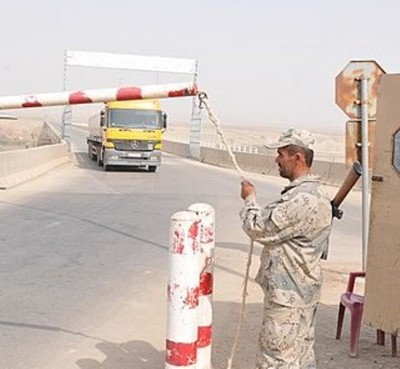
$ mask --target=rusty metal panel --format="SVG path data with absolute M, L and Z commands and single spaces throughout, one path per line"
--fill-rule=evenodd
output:
M 400 213 L 400 177 L 393 162 L 397 160 L 399 140 L 397 134 L 400 130 L 400 75 L 386 75 L 381 77 L 378 95 L 379 96 L 375 144 L 375 165 L 372 180 L 370 229 L 367 262 L 364 321 L 374 327 L 389 333 L 400 333 L 400 229 L 399 225 Z
M 353 164 L 356 160 L 362 163 L 361 136 L 361 121 L 346 121 L 346 167 L 351 168 Z M 369 126 L 368 135 L 370 143 L 369 150 L 369 167 L 373 169 L 373 165 L 375 157 L 374 153 L 375 151 L 375 137 L 376 121 L 374 120 L 369 121 Z
M 359 80 L 362 76 L 368 78 L 368 86 L 369 106 L 368 113 L 370 118 L 374 118 L 376 116 L 377 106 L 377 92 L 380 76 L 386 72 L 374 61 L 352 61 L 337 75 L 336 80 L 335 99 L 336 103 L 344 112 L 349 118 L 354 119 L 361 118 L 361 110 L 359 90 L 358 86 Z

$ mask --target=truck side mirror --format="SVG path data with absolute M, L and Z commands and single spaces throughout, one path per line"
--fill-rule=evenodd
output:
M 100 113 L 100 126 L 104 126 L 105 124 L 105 112 L 103 109 Z
M 164 112 L 162 112 L 162 126 L 165 130 L 167 127 L 167 114 Z

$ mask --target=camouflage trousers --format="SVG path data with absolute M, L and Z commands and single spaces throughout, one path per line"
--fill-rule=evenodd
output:
M 264 311 L 262 327 L 259 339 L 259 347 L 256 366 L 257 369 L 315 369 L 316 365 L 313 347 L 314 343 L 314 339 L 316 306 L 308 308 L 298 308 L 286 307 L 269 302 L 264 304 Z

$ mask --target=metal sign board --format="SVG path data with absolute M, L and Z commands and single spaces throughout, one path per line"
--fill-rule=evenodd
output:
M 362 139 L 361 124 L 357 121 L 347 121 L 346 124 L 346 167 L 350 169 L 355 161 L 359 161 L 361 164 L 362 160 L 361 143 Z M 371 120 L 368 125 L 369 149 L 369 168 L 373 167 L 374 160 L 375 142 L 375 130 L 376 122 L 375 120 Z
M 380 76 L 386 72 L 374 61 L 351 61 L 336 77 L 335 86 L 335 102 L 344 112 L 350 119 L 357 119 L 361 118 L 361 111 L 359 87 L 358 88 L 360 78 L 364 77 L 368 79 L 368 87 L 369 105 L 368 114 L 370 118 L 374 118 L 376 116 L 377 106 L 377 92 Z

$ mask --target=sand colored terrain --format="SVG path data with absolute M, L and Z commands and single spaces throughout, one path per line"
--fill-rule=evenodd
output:
M 0 119 L 0 151 L 9 151 L 25 149 L 52 144 L 61 142 L 59 135 L 49 124 L 42 120 L 20 118 L 15 120 Z
M 0 151 L 14 150 L 19 149 L 23 149 L 36 146 L 37 141 L 40 135 L 43 125 L 43 121 L 41 120 L 22 119 L 14 120 L 10 120 L 0 119 Z
M 282 130 L 278 128 L 271 128 L 259 126 L 249 127 L 243 127 L 224 125 L 220 125 L 230 145 L 244 145 L 257 147 L 260 154 L 269 152 L 262 146 L 267 142 L 275 140 L 278 138 Z M 310 130 L 315 138 L 315 158 L 318 160 L 326 160 L 338 162 L 344 162 L 345 158 L 345 140 L 344 129 L 342 133 L 325 133 L 314 130 Z M 190 136 L 190 125 L 177 124 L 171 123 L 165 133 L 165 139 L 182 142 L 189 142 Z M 201 134 L 201 141 L 204 143 L 221 143 L 214 126 L 207 122 L 203 122 Z

